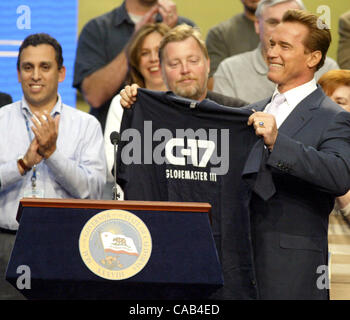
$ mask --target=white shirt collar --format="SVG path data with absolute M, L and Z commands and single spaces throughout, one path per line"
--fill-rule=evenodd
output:
M 277 127 L 279 128 L 289 115 L 295 108 L 298 104 L 315 90 L 317 89 L 316 80 L 313 78 L 312 80 L 304 84 L 292 89 L 287 91 L 283 94 L 286 99 L 277 109 L 276 106 L 272 107 L 272 102 L 276 95 L 280 93 L 276 87 L 274 92 L 270 103 L 266 107 L 264 111 L 265 112 L 273 114 L 275 116 L 276 120 Z
M 310 94 L 315 90 L 317 89 L 317 86 L 315 78 L 304 84 L 289 90 L 284 93 L 284 95 L 286 99 L 288 105 L 293 107 L 293 108 L 297 105 Z M 279 93 L 277 85 L 273 94 L 272 99 Z
M 61 97 L 59 93 L 57 93 L 58 98 L 56 103 L 51 112 L 51 114 L 52 116 L 56 114 L 56 113 L 60 114 L 61 113 L 62 105 L 62 101 Z M 22 97 L 21 106 L 22 112 L 24 112 L 24 114 L 28 114 L 30 117 L 33 116 L 33 115 L 26 100 L 24 96 Z

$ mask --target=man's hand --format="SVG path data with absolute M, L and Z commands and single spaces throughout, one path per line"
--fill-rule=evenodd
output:
M 158 10 L 161 15 L 163 19 L 163 22 L 172 28 L 176 26 L 178 19 L 176 4 L 171 0 L 158 0 L 158 5 L 159 9 Z
M 32 130 L 38 143 L 38 154 L 46 159 L 50 157 L 52 153 L 56 150 L 56 143 L 58 135 L 59 115 L 53 119 L 49 113 L 45 111 L 44 113 L 36 112 L 36 117 L 31 118 L 34 124 Z
M 158 4 L 157 4 L 153 6 L 142 18 L 135 26 L 134 32 L 136 32 L 143 26 L 149 23 L 154 23 L 155 21 L 155 15 L 157 14 L 158 10 Z
M 253 125 L 255 132 L 257 136 L 262 136 L 265 144 L 270 151 L 272 151 L 277 138 L 278 132 L 276 121 L 274 116 L 271 114 L 266 113 L 262 112 L 255 112 L 249 117 L 248 121 L 248 125 Z
M 152 7 L 135 26 L 135 32 L 139 30 L 142 26 L 148 23 L 154 23 L 155 21 L 155 16 L 159 11 L 159 13 L 162 17 L 163 21 L 163 23 L 167 24 L 170 28 L 172 28 L 176 26 L 178 19 L 176 4 L 171 0 L 159 0 L 157 4 Z
M 120 92 L 121 99 L 120 102 L 123 108 L 127 108 L 128 109 L 136 102 L 137 98 L 137 91 L 139 87 L 137 84 L 132 84 L 131 86 L 127 85 L 124 89 L 123 88 Z
M 31 168 L 35 165 L 41 162 L 43 158 L 40 154 L 39 156 L 38 149 L 39 145 L 36 139 L 37 138 L 34 138 L 31 143 L 26 153 L 23 158 L 23 161 L 25 165 L 29 168 Z M 17 164 L 20 174 L 23 175 L 24 173 L 24 169 L 18 164 Z

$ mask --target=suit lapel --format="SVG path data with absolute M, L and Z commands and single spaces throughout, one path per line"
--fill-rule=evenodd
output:
M 289 115 L 280 127 L 279 131 L 285 134 L 290 137 L 294 136 L 301 129 L 312 119 L 314 111 L 320 108 L 320 105 L 324 97 L 324 93 L 319 86 L 317 89 L 299 103 Z
M 313 111 L 319 108 L 325 96 L 324 92 L 318 84 L 318 88 L 308 96 L 299 103 L 289 115 L 278 130 L 291 137 L 294 135 L 302 128 L 312 119 L 313 115 Z M 267 104 L 271 102 L 271 97 L 263 100 L 249 105 L 244 108 L 252 109 L 263 112 Z

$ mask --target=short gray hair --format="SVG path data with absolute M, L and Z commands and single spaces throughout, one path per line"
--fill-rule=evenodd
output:
M 261 0 L 258 4 L 257 8 L 255 12 L 255 16 L 258 18 L 261 17 L 264 7 L 271 7 L 281 3 L 289 2 L 293 1 L 297 3 L 299 6 L 301 11 L 302 10 L 306 10 L 306 8 L 302 0 Z

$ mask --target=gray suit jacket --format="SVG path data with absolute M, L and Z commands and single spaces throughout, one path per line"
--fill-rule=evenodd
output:
M 345 69 L 350 69 L 350 11 L 348 11 L 341 16 L 339 20 L 339 30 L 338 28 L 339 35 L 339 39 L 337 55 L 338 65 L 339 63 L 340 68 Z
M 329 295 L 325 283 L 328 260 L 328 245 L 327 240 L 328 216 L 333 207 L 335 197 L 350 190 L 350 113 L 346 112 L 327 97 L 320 87 L 299 103 L 281 126 L 273 150 L 266 161 L 271 170 L 277 193 L 269 200 L 265 202 L 256 195 L 252 194 L 251 209 L 251 229 L 259 297 L 263 299 L 327 299 Z M 267 99 L 247 107 L 262 112 L 270 99 Z

